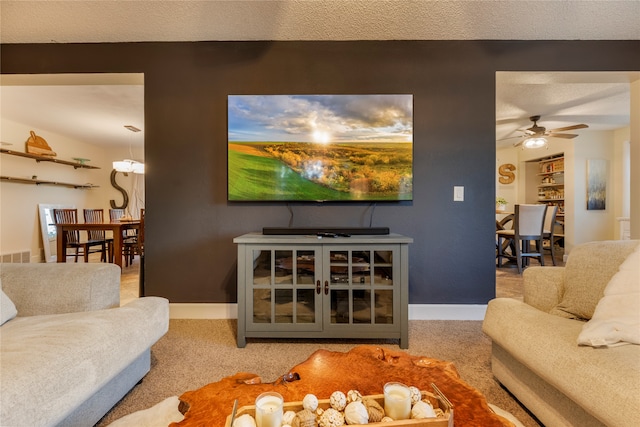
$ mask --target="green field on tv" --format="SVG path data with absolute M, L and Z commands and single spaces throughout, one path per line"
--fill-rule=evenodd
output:
M 228 142 L 228 201 L 381 201 L 412 200 L 412 143 L 399 142 L 375 143 L 336 143 L 326 144 L 295 142 Z

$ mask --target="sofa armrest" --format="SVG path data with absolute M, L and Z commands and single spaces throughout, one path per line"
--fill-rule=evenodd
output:
M 523 280 L 524 302 L 529 305 L 547 313 L 561 301 L 564 287 L 564 277 L 565 267 L 528 267 L 523 274 Z
M 40 263 L 42 264 L 3 264 L 0 268 L 0 276 L 2 280 L 2 288 L 16 306 L 19 316 L 26 316 L 69 313 L 74 312 L 99 310 L 120 306 L 120 268 L 114 264 L 91 263 L 83 264 L 51 263 L 53 264 Z

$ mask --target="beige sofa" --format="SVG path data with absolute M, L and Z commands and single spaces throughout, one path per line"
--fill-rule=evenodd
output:
M 3 293 L 2 320 L 17 309 L 17 317 L 9 318 L 0 328 L 0 426 L 93 426 L 133 387 L 139 382 L 150 369 L 150 348 L 168 329 L 169 310 L 167 299 L 155 297 L 140 298 L 122 307 L 119 306 L 120 284 L 120 269 L 112 264 L 4 264 L 0 265 L 0 279 Z
M 492 340 L 492 370 L 496 378 L 547 427 L 560 426 L 588 427 L 593 426 L 640 426 L 640 346 L 635 344 L 601 347 L 578 345 L 578 339 L 584 340 L 587 322 L 591 327 L 597 321 L 602 321 L 604 291 L 608 284 L 621 277 L 622 264 L 634 270 L 624 272 L 636 290 L 640 289 L 640 272 L 635 261 L 640 258 L 639 241 L 605 241 L 579 245 L 571 251 L 565 267 L 531 267 L 524 271 L 524 301 L 508 298 L 490 300 L 482 329 Z M 640 312 L 640 293 L 635 292 L 628 300 L 635 308 L 635 313 Z M 632 334 L 640 332 L 640 325 L 634 323 Z

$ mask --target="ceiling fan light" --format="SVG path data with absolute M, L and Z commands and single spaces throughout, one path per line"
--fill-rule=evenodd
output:
M 523 143 L 523 148 L 529 149 L 533 149 L 542 148 L 547 146 L 547 142 L 546 138 L 542 137 L 531 137 L 526 139 L 525 139 Z

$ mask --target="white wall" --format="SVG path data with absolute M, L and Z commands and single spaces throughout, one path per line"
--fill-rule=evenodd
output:
M 614 185 L 615 199 L 617 202 L 613 207 L 614 218 L 624 217 L 628 218 L 630 214 L 631 165 L 630 152 L 630 127 L 614 131 L 614 163 L 613 177 L 614 183 L 620 183 L 620 185 Z M 616 219 L 614 234 L 614 239 L 621 239 L 620 225 Z
M 111 161 L 129 158 L 128 149 L 108 151 L 85 142 L 71 140 L 63 136 L 41 129 L 34 128 L 2 118 L 0 130 L 0 140 L 14 144 L 2 148 L 24 152 L 26 142 L 32 129 L 38 135 L 44 138 L 60 159 L 72 161 L 73 156 L 90 159 L 89 163 L 102 169 L 76 169 L 72 167 L 48 162 L 37 162 L 31 159 L 4 154 L 0 155 L 0 175 L 31 179 L 35 174 L 39 179 L 81 184 L 92 183 L 100 188 L 85 190 L 45 185 L 30 185 L 0 181 L 0 254 L 31 250 L 32 262 L 40 262 L 42 258 L 42 246 L 38 210 L 38 203 L 72 205 L 79 209 L 80 215 L 83 208 L 103 208 L 108 215 L 109 200 L 114 199 L 119 204 L 123 201 L 120 193 L 110 185 Z M 135 179 L 140 180 L 142 194 L 144 194 L 143 179 L 131 175 L 127 179 L 118 173 L 117 183 L 128 190 L 131 198 L 131 188 Z
M 575 237 L 574 241 L 576 245 L 591 241 L 611 240 L 615 238 L 615 230 L 618 224 L 615 218 L 616 206 L 621 206 L 621 181 L 614 180 L 614 170 L 621 168 L 621 159 L 615 159 L 615 143 L 613 131 L 591 131 L 582 133 L 575 144 L 574 167 L 574 194 L 575 210 L 573 219 L 575 224 Z M 589 159 L 604 159 L 607 163 L 607 194 L 605 210 L 587 210 L 587 164 Z

